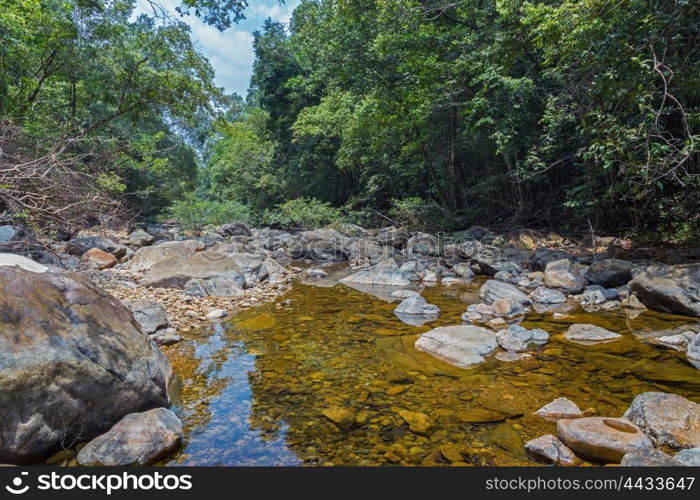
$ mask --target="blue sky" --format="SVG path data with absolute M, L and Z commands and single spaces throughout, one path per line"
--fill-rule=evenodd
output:
M 224 87 L 227 93 L 235 92 L 246 96 L 254 58 L 252 46 L 253 37 L 252 33 L 261 27 L 265 19 L 269 17 L 288 24 L 293 9 L 299 4 L 301 0 L 287 0 L 281 6 L 277 0 L 249 0 L 249 6 L 245 11 L 247 19 L 220 33 L 216 28 L 206 25 L 192 15 L 180 18 L 191 27 L 193 39 L 203 53 L 209 60 L 216 72 L 215 82 L 218 86 Z M 179 17 L 175 10 L 180 0 L 160 0 L 159 3 L 166 8 L 175 16 Z M 137 12 L 151 12 L 146 0 L 137 0 Z

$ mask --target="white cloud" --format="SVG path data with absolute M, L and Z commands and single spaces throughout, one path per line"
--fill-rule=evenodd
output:
M 180 18 L 191 27 L 193 39 L 203 54 L 210 62 L 216 73 L 215 82 L 218 86 L 224 87 L 227 92 L 234 92 L 246 96 L 254 60 L 254 55 L 252 46 L 253 38 L 252 32 L 259 28 L 267 17 L 289 24 L 293 10 L 299 5 L 300 0 L 290 0 L 280 5 L 277 0 L 251 0 L 251 4 L 246 10 L 246 20 L 222 32 L 211 26 L 207 25 L 193 15 L 180 17 L 174 9 L 180 4 L 180 0 L 157 0 L 173 17 Z M 147 0 L 137 0 L 136 14 L 144 13 L 151 15 L 153 11 L 151 6 Z
M 291 20 L 292 12 L 299 4 L 301 0 L 289 0 L 281 5 L 274 0 L 269 0 L 263 3 L 256 3 L 252 2 L 248 9 L 247 14 L 248 17 L 256 17 L 264 20 L 269 17 L 280 21 L 286 24 Z

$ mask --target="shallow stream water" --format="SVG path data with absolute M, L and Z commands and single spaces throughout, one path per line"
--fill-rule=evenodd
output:
M 322 287 L 299 283 L 276 302 L 242 312 L 226 323 L 216 324 L 165 350 L 184 386 L 177 408 L 185 426 L 186 439 L 180 451 L 169 459 L 169 465 L 535 465 L 524 454 L 523 444 L 528 440 L 556 430 L 556 425 L 531 414 L 560 395 L 571 399 L 590 415 L 621 416 L 636 394 L 648 391 L 672 392 L 700 403 L 700 371 L 688 363 L 685 354 L 654 343 L 654 337 L 700 328 L 693 319 L 650 312 L 587 312 L 570 305 L 566 318 L 554 320 L 551 311 L 531 312 L 521 324 L 528 328 L 541 327 L 551 334 L 550 342 L 533 353 L 531 361 L 502 362 L 492 356 L 481 366 L 467 370 L 454 367 L 412 348 L 418 335 L 437 326 L 458 324 L 468 304 L 478 302 L 479 280 L 468 284 L 446 287 L 440 285 L 423 290 L 423 297 L 443 310 L 439 318 L 420 327 L 405 325 L 392 313 L 397 304 L 341 285 Z M 624 335 L 617 341 L 591 346 L 568 342 L 561 334 L 573 323 L 593 323 Z M 321 413 L 328 408 L 342 411 L 348 428 L 341 429 Z M 405 415 L 422 420 L 410 430 Z

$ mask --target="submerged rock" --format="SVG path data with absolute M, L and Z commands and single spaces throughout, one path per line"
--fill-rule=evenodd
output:
M 409 425 L 409 429 L 413 432 L 420 434 L 425 434 L 431 429 L 433 425 L 427 414 L 405 410 L 399 410 L 399 416 Z
M 77 439 L 89 439 L 103 432 L 127 414 L 169 404 L 168 388 L 172 375 L 172 370 L 167 360 L 141 329 L 130 311 L 116 299 L 78 275 L 70 273 L 35 273 L 14 267 L 0 267 L 0 308 L 3 312 L 0 322 L 0 380 L 0 462 L 27 463 L 41 458 Z
M 654 440 L 658 446 L 667 445 L 673 448 L 691 448 L 700 446 L 700 404 L 694 403 L 678 395 L 659 392 L 646 392 L 635 397 L 624 417 L 637 425 Z
M 89 442 L 78 454 L 77 460 L 80 465 L 118 466 L 141 465 L 149 465 L 173 451 L 181 442 L 183 435 L 182 423 L 173 412 L 165 408 L 157 408 L 146 412 L 129 414 L 117 423 L 106 433 Z
M 670 361 L 654 361 L 650 359 L 642 359 L 629 367 L 629 371 L 639 378 L 651 381 L 678 384 L 684 384 L 696 388 L 700 388 L 700 374 L 698 370 L 687 365 Z
M 353 426 L 355 422 L 355 413 L 353 409 L 339 406 L 334 406 L 321 410 L 322 415 L 339 427 L 341 430 L 346 430 Z
M 420 336 L 415 344 L 415 348 L 455 366 L 465 368 L 474 366 L 484 361 L 484 357 L 492 353 L 497 347 L 496 337 L 492 331 L 485 328 L 468 325 L 460 325 L 435 328 Z
M 595 325 L 589 324 L 575 324 L 570 326 L 564 335 L 566 339 L 577 342 L 590 343 L 604 342 L 614 340 L 620 338 L 621 335 Z
M 417 292 L 413 290 L 404 289 L 402 290 L 395 290 L 391 292 L 390 296 L 391 298 L 402 299 L 406 299 L 412 297 L 419 296 L 421 295 Z
M 572 451 L 568 448 L 558 439 L 553 435 L 547 434 L 529 441 L 525 445 L 525 450 L 529 457 L 538 462 L 551 465 L 556 465 L 571 466 L 576 465 L 579 461 Z
M 654 447 L 651 440 L 633 423 L 623 418 L 586 417 L 574 419 L 560 419 L 557 423 L 557 434 L 560 440 L 576 454 L 595 461 L 619 463 L 625 454 L 638 449 Z

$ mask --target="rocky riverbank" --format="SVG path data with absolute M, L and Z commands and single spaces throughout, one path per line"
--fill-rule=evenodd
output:
M 415 349 L 462 369 L 474 369 L 492 358 L 504 363 L 531 365 L 538 360 L 552 335 L 561 333 L 564 341 L 587 346 L 619 342 L 620 334 L 592 323 L 570 322 L 563 333 L 520 325 L 532 313 L 564 321 L 579 307 L 593 315 L 619 311 L 632 320 L 647 308 L 688 318 L 687 324 L 652 340 L 661 347 L 684 352 L 689 366 L 700 366 L 700 328 L 693 318 L 700 316 L 700 264 L 673 264 L 652 259 L 651 253 L 635 251 L 627 241 L 599 238 L 585 246 L 560 237 L 529 232 L 496 235 L 478 227 L 447 238 L 393 228 L 372 231 L 346 224 L 314 231 L 294 232 L 252 228 L 235 221 L 196 238 L 174 224 L 149 226 L 130 232 L 85 232 L 64 242 L 52 241 L 27 247 L 27 234 L 7 225 L 0 229 L 2 250 L 29 252 L 35 261 L 10 253 L 0 254 L 0 268 L 7 276 L 5 352 L 30 353 L 47 344 L 63 346 L 43 362 L 29 355 L 13 354 L 3 366 L 2 380 L 3 408 L 15 411 L 20 393 L 54 391 L 49 382 L 58 359 L 70 352 L 75 374 L 95 366 L 106 368 L 117 377 L 101 383 L 99 390 L 89 388 L 76 376 L 58 392 L 68 398 L 61 408 L 47 407 L 43 399 L 25 399 L 22 404 L 31 422 L 15 418 L 3 431 L 0 460 L 12 463 L 34 461 L 56 452 L 50 463 L 149 464 L 177 448 L 184 434 L 175 414 L 168 413 L 171 369 L 157 347 L 195 338 L 207 323 L 223 320 L 248 307 L 273 300 L 289 289 L 295 276 L 318 286 L 344 285 L 398 304 L 393 313 L 403 323 L 413 327 L 440 320 L 443 311 L 424 297 L 424 290 L 438 283 L 446 287 L 481 282 L 476 299 L 466 302 L 458 323 L 432 329 L 415 339 Z M 659 426 L 648 426 L 630 406 L 629 424 L 614 416 L 562 425 L 561 432 L 533 440 L 525 446 L 530 456 L 549 463 L 574 464 L 577 456 L 602 461 L 619 461 L 634 449 L 650 447 L 634 445 L 613 456 L 588 450 L 588 444 L 611 433 L 639 434 L 639 442 L 675 447 L 656 437 Z M 689 436 L 680 448 L 699 447 L 700 417 L 697 404 L 683 399 L 689 405 L 682 416 L 667 415 Z M 146 388 L 154 372 L 142 373 L 149 362 L 160 364 L 159 395 Z M 85 410 L 99 394 L 113 400 L 128 399 L 112 408 Z M 407 409 L 400 417 L 412 427 L 421 426 L 422 413 Z M 149 433 L 144 449 L 134 453 L 131 432 Z M 22 433 L 47 426 L 53 431 L 37 443 Z M 323 413 L 329 420 L 348 412 L 341 407 Z M 660 460 L 658 454 L 627 459 L 632 462 Z M 26 341 L 24 334 L 37 328 L 40 323 L 42 334 Z M 108 429 L 115 437 L 87 442 Z M 46 374 L 22 379 L 23 369 Z M 691 380 L 687 372 L 679 370 L 675 380 Z M 85 310 L 85 303 L 100 303 L 98 311 Z M 19 280 L 29 285 L 10 290 L 10 283 Z M 573 436 L 585 435 L 584 445 L 577 445 Z M 126 337 L 140 345 L 126 349 Z M 47 413 L 61 415 L 61 422 L 46 417 Z M 664 406 L 654 410 L 663 419 Z

